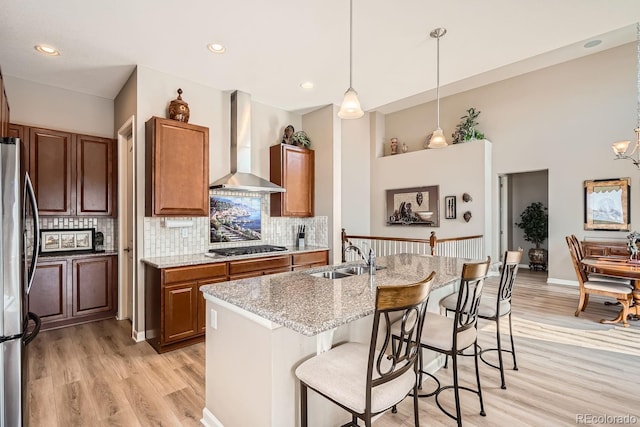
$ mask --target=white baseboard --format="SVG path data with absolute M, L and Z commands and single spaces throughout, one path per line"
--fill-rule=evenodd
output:
M 145 332 L 139 332 L 134 329 L 133 331 L 132 329 L 132 339 L 137 343 L 145 341 L 146 337 L 145 336 Z
M 201 420 L 200 419 L 201 424 L 207 427 L 224 427 L 224 425 L 217 419 L 213 413 L 211 413 L 206 407 L 204 408 L 203 409 L 203 416 Z
M 564 279 L 548 278 L 546 283 L 554 284 L 570 286 L 574 287 L 578 287 L 579 285 L 577 281 L 567 280 Z

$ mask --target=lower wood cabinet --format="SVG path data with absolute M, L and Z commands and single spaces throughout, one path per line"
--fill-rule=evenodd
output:
M 42 319 L 42 330 L 115 317 L 117 310 L 117 282 L 116 278 L 117 264 L 117 256 L 113 255 L 78 258 L 48 260 L 41 257 L 37 266 L 31 291 L 28 298 L 28 310 L 35 313 Z
M 206 303 L 203 293 L 199 291 L 201 286 L 239 279 L 326 265 L 328 261 L 328 250 L 295 254 L 279 255 L 181 267 L 161 268 L 145 265 L 145 319 L 146 339 L 159 354 L 205 340 L 206 324 Z
M 227 263 L 217 263 L 192 266 L 160 269 L 147 265 L 145 269 L 145 305 L 146 339 L 159 353 L 172 350 L 204 340 L 206 325 L 206 306 L 203 295 L 199 290 L 200 286 L 227 280 Z

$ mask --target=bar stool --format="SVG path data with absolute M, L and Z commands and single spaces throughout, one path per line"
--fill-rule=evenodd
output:
M 432 392 L 418 395 L 422 397 L 435 396 L 436 403 L 440 410 L 452 419 L 456 420 L 458 426 L 462 426 L 462 419 L 459 394 L 460 390 L 470 391 L 478 395 L 480 407 L 480 415 L 485 416 L 480 380 L 478 362 L 477 329 L 478 310 L 485 280 L 490 264 L 490 256 L 486 261 L 477 263 L 467 263 L 463 265 L 459 291 L 457 295 L 455 314 L 453 318 L 436 313 L 426 312 L 420 345 L 424 348 L 451 357 L 453 366 L 453 385 L 442 386 L 437 377 L 423 370 L 423 352 L 420 352 L 419 367 L 419 378 L 420 390 L 424 374 L 428 376 L 436 382 L 437 388 Z M 458 357 L 463 351 L 473 345 L 477 389 L 459 385 L 458 374 Z M 454 390 L 456 414 L 452 414 L 443 407 L 439 400 L 441 392 L 450 389 Z M 393 340 L 400 340 L 402 336 L 396 332 L 401 330 L 400 325 L 393 324 Z
M 506 390 L 506 385 L 504 371 L 504 366 L 502 354 L 504 352 L 511 353 L 513 358 L 513 370 L 518 370 L 512 329 L 511 308 L 512 291 L 515 280 L 522 257 L 522 250 L 516 251 L 506 251 L 504 257 L 497 295 L 493 296 L 486 293 L 482 295 L 478 311 L 478 317 L 487 320 L 494 321 L 496 325 L 496 336 L 497 348 L 480 349 L 480 357 L 483 362 L 492 367 L 500 370 L 501 380 L 501 388 Z M 500 318 L 508 315 L 509 322 L 509 332 L 511 345 L 511 349 L 504 349 L 501 344 L 500 323 Z M 452 312 L 456 310 L 457 294 L 454 293 L 444 298 L 440 301 L 440 306 L 444 308 L 446 313 Z M 484 358 L 484 352 L 497 351 L 498 357 L 498 366 Z
M 425 280 L 411 285 L 397 285 L 379 286 L 376 290 L 375 310 L 370 344 L 351 342 L 339 345 L 304 362 L 294 371 L 300 382 L 301 426 L 307 427 L 307 389 L 311 389 L 351 413 L 352 421 L 344 426 L 357 426 L 357 420 L 362 419 L 367 427 L 371 426 L 371 417 L 394 407 L 413 391 L 415 425 L 419 426 L 417 387 L 417 362 L 420 351 L 420 340 L 427 302 L 435 274 L 433 271 Z M 391 318 L 401 316 L 397 321 L 400 341 L 391 341 Z

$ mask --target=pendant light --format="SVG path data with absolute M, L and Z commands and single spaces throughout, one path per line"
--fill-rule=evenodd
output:
M 359 101 L 357 92 L 352 88 L 352 30 L 353 0 L 350 0 L 350 32 L 349 39 L 350 37 L 349 54 L 349 89 L 345 92 L 343 101 L 337 116 L 343 119 L 356 119 L 361 118 L 364 114 Z
M 431 37 L 437 39 L 437 87 L 436 91 L 437 101 L 437 129 L 433 132 L 429 141 L 428 148 L 443 148 L 448 146 L 447 142 L 442 130 L 440 126 L 440 108 L 439 87 L 439 83 L 440 59 L 439 50 L 440 38 L 446 34 L 447 30 L 444 28 L 435 28 L 430 34 Z

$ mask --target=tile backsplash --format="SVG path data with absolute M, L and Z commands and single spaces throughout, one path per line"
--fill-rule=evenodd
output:
M 191 221 L 193 225 L 181 228 L 166 228 L 165 223 L 165 218 L 149 217 L 144 217 L 144 246 L 143 257 L 175 256 L 202 253 L 211 248 L 229 246 L 237 246 L 261 244 L 270 244 L 286 246 L 295 246 L 296 231 L 299 225 L 306 225 L 306 244 L 310 246 L 328 246 L 328 218 L 324 216 L 308 218 L 274 217 L 269 216 L 270 198 L 268 194 L 263 194 L 261 203 L 262 217 L 262 241 L 251 241 L 216 243 L 209 243 L 210 224 L 208 217 L 187 217 L 179 218 L 171 217 L 170 219 Z M 222 194 L 234 196 L 255 196 L 255 194 L 239 192 L 227 192 L 223 193 L 215 192 L 214 194 Z
M 101 231 L 104 236 L 104 249 L 109 252 L 116 249 L 117 221 L 113 218 L 105 217 L 41 217 L 39 219 L 39 224 L 41 229 L 73 229 L 94 228 L 96 232 Z M 27 236 L 33 236 L 33 219 L 28 218 L 26 222 Z M 27 244 L 29 247 L 34 243 L 28 240 Z

